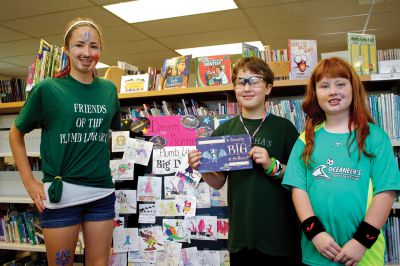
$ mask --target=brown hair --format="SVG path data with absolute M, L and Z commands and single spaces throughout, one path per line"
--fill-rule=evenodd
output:
M 313 71 L 308 83 L 306 91 L 305 99 L 302 105 L 302 109 L 306 114 L 305 137 L 306 144 L 301 157 L 307 166 L 314 148 L 314 131 L 315 127 L 326 119 L 324 111 L 319 106 L 316 93 L 316 83 L 325 77 L 330 78 L 344 78 L 349 80 L 352 87 L 352 91 L 353 95 L 350 107 L 348 128 L 351 133 L 348 139 L 347 144 L 348 150 L 352 143 L 356 140 L 360 160 L 361 152 L 370 157 L 374 155 L 368 153 L 365 149 L 365 140 L 369 132 L 369 127 L 368 122 L 374 123 L 373 119 L 367 107 L 366 102 L 367 95 L 363 85 L 353 68 L 345 61 L 337 57 L 325 59 L 320 61 Z M 353 125 L 355 130 L 354 136 L 351 129 Z
M 85 26 L 90 27 L 95 30 L 99 34 L 100 48 L 101 50 L 102 44 L 102 34 L 99 28 L 95 22 L 92 19 L 88 18 L 84 18 L 78 17 L 68 23 L 66 29 L 65 28 L 64 45 L 64 49 L 67 50 L 69 49 L 69 44 L 71 37 L 73 31 L 78 28 L 83 27 Z M 69 57 L 67 55 L 67 63 L 65 67 L 53 76 L 56 78 L 61 78 L 67 76 L 70 72 L 70 67 L 71 69 Z
M 265 80 L 267 84 L 271 84 L 272 86 L 274 79 L 274 74 L 266 62 L 261 59 L 257 57 L 243 57 L 237 61 L 233 68 L 232 75 L 232 80 L 235 85 L 236 81 L 237 75 L 240 69 L 244 71 L 248 70 L 253 73 L 261 75 Z

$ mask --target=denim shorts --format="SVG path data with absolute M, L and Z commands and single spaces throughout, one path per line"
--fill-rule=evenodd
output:
M 41 214 L 41 224 L 42 228 L 51 228 L 64 227 L 79 224 L 86 221 L 100 221 L 113 219 L 115 216 L 115 193 L 111 193 L 111 194 L 105 197 L 95 201 L 79 205 L 72 206 L 58 209 L 50 209 L 46 208 Z

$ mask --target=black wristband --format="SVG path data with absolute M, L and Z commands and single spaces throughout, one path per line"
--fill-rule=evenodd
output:
M 353 236 L 353 238 L 369 249 L 374 244 L 378 237 L 381 231 L 368 223 L 364 221 L 358 226 L 356 233 Z
M 322 224 L 316 216 L 311 216 L 302 222 L 302 229 L 307 239 L 311 241 L 313 237 L 321 232 L 324 232 L 325 230 Z

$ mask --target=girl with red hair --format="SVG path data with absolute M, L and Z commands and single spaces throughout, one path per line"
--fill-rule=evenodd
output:
M 395 191 L 400 190 L 400 177 L 390 140 L 384 131 L 374 123 L 366 105 L 366 92 L 359 78 L 351 66 L 341 58 L 329 58 L 321 61 L 314 70 L 308 84 L 302 109 L 307 114 L 305 131 L 300 136 L 291 152 L 282 185 L 292 190 L 292 198 L 303 229 L 302 242 L 303 263 L 310 265 L 384 265 L 384 254 L 385 244 L 381 229 L 385 223 L 390 212 L 395 196 Z

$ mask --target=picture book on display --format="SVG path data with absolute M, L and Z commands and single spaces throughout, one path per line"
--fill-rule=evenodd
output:
M 311 75 L 311 73 L 318 61 L 317 46 L 316 40 L 298 40 L 288 39 L 288 47 L 289 57 L 290 65 L 289 63 L 290 71 L 290 79 L 294 80 L 295 79 L 308 79 Z
M 261 58 L 259 49 L 258 48 L 258 47 L 245 43 L 242 43 L 242 57 L 257 57 Z
M 231 83 L 231 60 L 229 55 L 216 55 L 214 56 L 198 57 L 196 62 L 197 84 L 198 87 L 213 86 L 223 85 Z
M 375 35 L 370 34 L 366 34 L 348 33 L 347 39 L 348 47 L 349 58 L 349 62 L 353 67 L 357 73 L 357 74 L 361 75 L 373 73 L 377 73 L 377 61 L 376 42 Z
M 250 169 L 252 168 L 252 159 L 247 156 L 251 148 L 250 135 L 229 135 L 227 136 L 209 137 L 196 139 L 196 147 L 202 154 L 201 162 L 198 171 L 201 173 L 227 171 Z
M 163 89 L 179 87 L 186 88 L 188 84 L 189 73 L 190 69 L 190 62 L 192 57 L 190 54 L 185 56 L 181 56 L 168 59 L 165 60 L 163 66 L 161 70 L 161 76 L 159 86 L 160 91 Z
M 130 93 L 135 92 L 148 91 L 149 83 L 149 74 L 139 74 L 137 75 L 130 75 L 122 76 L 121 78 L 121 82 L 120 93 Z

